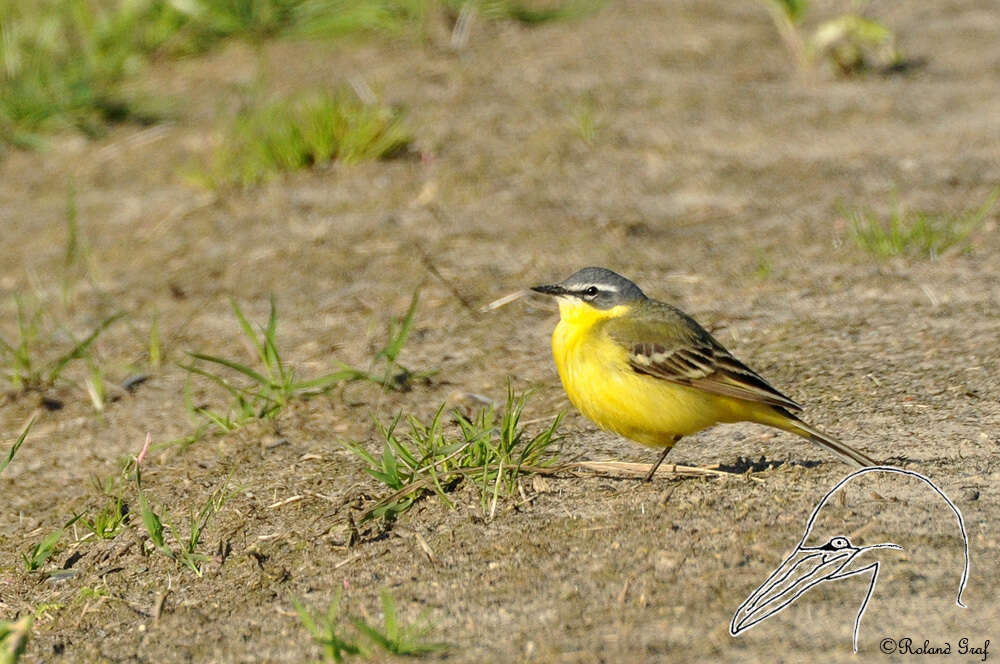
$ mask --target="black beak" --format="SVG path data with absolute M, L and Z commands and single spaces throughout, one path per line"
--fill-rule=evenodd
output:
M 570 291 L 559 285 L 540 285 L 538 286 L 531 287 L 531 290 L 540 293 L 553 296 L 567 295 Z

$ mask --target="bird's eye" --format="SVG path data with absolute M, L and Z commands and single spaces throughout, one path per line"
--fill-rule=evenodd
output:
M 598 295 L 599 289 L 595 286 L 590 286 L 584 290 L 584 296 L 589 299 L 592 299 Z
M 836 549 L 841 549 L 850 547 L 850 543 L 848 539 L 844 537 L 836 537 L 830 540 L 830 546 Z

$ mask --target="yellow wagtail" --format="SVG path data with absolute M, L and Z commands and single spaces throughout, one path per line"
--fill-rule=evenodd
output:
M 847 462 L 860 467 L 878 465 L 873 459 L 807 424 L 796 415 L 803 409 L 734 357 L 692 318 L 669 304 L 650 299 L 632 282 L 608 269 L 592 267 L 581 269 L 559 284 L 532 287 L 534 291 L 557 297 L 561 318 L 552 336 L 553 353 L 560 378 L 571 403 L 599 426 L 645 445 L 665 449 L 646 477 L 647 482 L 680 438 L 722 422 L 750 421 L 789 431 L 825 446 Z

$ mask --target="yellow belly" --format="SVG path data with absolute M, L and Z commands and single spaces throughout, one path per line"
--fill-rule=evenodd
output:
M 719 423 L 751 419 L 748 404 L 739 400 L 713 394 L 635 372 L 629 365 L 626 350 L 597 329 L 563 323 L 558 324 L 553 335 L 553 352 L 559 375 L 569 399 L 583 414 L 601 427 L 648 446 L 669 448 L 679 438 Z

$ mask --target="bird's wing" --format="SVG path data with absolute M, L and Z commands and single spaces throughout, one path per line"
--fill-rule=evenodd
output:
M 636 372 L 721 395 L 776 406 L 795 413 L 802 410 L 801 406 L 777 390 L 759 375 L 734 357 L 694 320 L 679 310 L 661 303 L 656 303 L 656 308 L 642 315 L 626 320 L 619 318 L 609 320 L 607 331 L 610 337 L 627 350 L 629 363 Z

